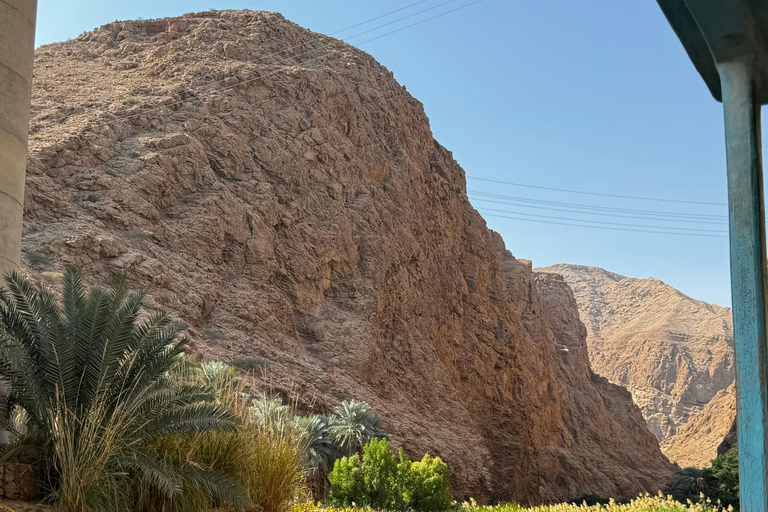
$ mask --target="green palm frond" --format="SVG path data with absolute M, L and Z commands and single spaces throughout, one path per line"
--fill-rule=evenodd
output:
M 348 455 L 359 453 L 369 440 L 384 436 L 379 417 L 370 411 L 370 407 L 367 403 L 355 400 L 341 402 L 334 410 L 334 416 L 329 428 L 329 433 L 337 445 Z
M 134 452 L 119 461 L 128 470 L 137 473 L 141 479 L 154 488 L 158 490 L 167 498 L 172 498 L 181 494 L 182 490 L 182 480 L 176 470 L 159 458 L 147 456 L 146 454 L 139 452 Z
M 161 313 L 140 321 L 144 292 L 130 292 L 125 276 L 118 277 L 111 288 L 86 290 L 82 276 L 76 268 L 69 266 L 65 271 L 61 304 L 43 287 L 33 285 L 15 273 L 6 276 L 6 287 L 0 290 L 0 380 L 7 383 L 8 395 L 0 399 L 0 425 L 15 434 L 14 445 L 7 454 L 33 453 L 39 467 L 65 512 L 85 507 L 97 510 L 119 510 L 124 506 L 109 500 L 124 499 L 131 479 L 142 480 L 165 496 L 176 496 L 183 489 L 181 473 L 186 467 L 166 464 L 146 447 L 158 437 L 171 434 L 188 435 L 202 432 L 235 430 L 237 421 L 232 412 L 215 403 L 215 394 L 210 386 L 199 385 L 191 386 L 166 375 L 185 348 L 186 341 L 178 337 L 185 326 Z M 209 489 L 232 495 L 225 481 L 214 475 Z M 21 426 L 14 422 L 20 415 L 26 418 Z M 30 444 L 39 449 L 30 451 Z
M 265 397 L 258 399 L 254 399 L 251 409 L 254 422 L 261 427 L 270 430 L 281 430 L 289 425 L 292 416 L 289 406 L 283 404 L 282 399 L 278 398 L 269 399 Z
M 311 473 L 321 472 L 327 473 L 332 469 L 334 461 L 344 455 L 336 444 L 330 433 L 330 427 L 332 423 L 332 418 L 325 415 L 312 415 L 306 417 L 298 416 L 293 419 L 294 426 L 299 436 L 303 441 Z

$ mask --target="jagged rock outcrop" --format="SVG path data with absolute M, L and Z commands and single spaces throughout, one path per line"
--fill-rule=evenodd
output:
M 720 447 L 727 438 L 735 419 L 736 413 L 735 384 L 719 392 L 713 398 L 702 410 L 692 415 L 688 422 L 678 427 L 676 434 L 662 443 L 662 449 L 669 459 L 683 467 L 691 466 L 700 467 L 705 467 L 709 465 L 710 461 L 723 451 Z
M 515 260 L 467 200 L 463 170 L 433 138 L 422 106 L 372 57 L 346 44 L 305 30 L 270 12 L 215 11 L 168 19 L 112 23 L 67 42 L 41 47 L 37 53 L 23 245 L 28 272 L 53 283 L 65 262 L 81 265 L 92 283 L 101 283 L 114 271 L 126 271 L 133 285 L 149 289 L 148 306 L 166 309 L 188 322 L 194 350 L 200 357 L 220 359 L 254 371 L 274 388 L 299 395 L 304 407 L 324 410 L 350 397 L 370 401 L 393 439 L 415 455 L 428 451 L 445 459 L 452 469 L 455 494 L 539 502 L 565 499 L 586 492 L 623 497 L 664 486 L 672 470 L 626 392 L 591 373 L 585 347 L 585 332 L 565 284 L 547 277 L 536 285 L 530 264 Z
M 734 362 L 731 309 L 708 304 L 691 298 L 657 279 L 638 279 L 628 278 L 599 268 L 574 265 L 555 265 L 539 271 L 560 273 L 574 291 L 579 306 L 580 316 L 587 326 L 590 358 L 596 372 L 629 389 L 648 422 L 650 428 L 660 441 L 666 440 L 720 392 L 734 381 Z

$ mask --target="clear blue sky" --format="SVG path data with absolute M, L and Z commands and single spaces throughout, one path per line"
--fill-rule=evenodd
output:
M 654 1 L 486 0 L 467 8 L 361 46 L 394 72 L 396 78 L 424 103 L 437 139 L 452 152 L 469 176 L 540 186 L 612 194 L 726 203 L 725 162 L 721 106 L 711 98 Z M 500 232 L 513 254 L 542 266 L 563 262 L 599 266 L 630 277 L 657 277 L 693 297 L 723 305 L 730 305 L 727 239 L 606 230 L 518 220 L 524 218 L 548 222 L 582 224 L 591 219 L 603 227 L 659 231 L 655 228 L 616 226 L 622 224 L 725 231 L 722 224 L 669 223 L 669 214 L 662 220 L 641 220 L 648 210 L 674 212 L 677 219 L 716 221 L 699 215 L 726 216 L 727 207 L 630 200 L 503 185 L 468 179 L 468 190 L 507 197 L 471 196 L 474 206 L 502 211 L 482 210 L 490 227 Z M 39 0 L 37 45 L 60 41 L 117 19 L 154 18 L 210 9 L 243 8 L 278 11 L 291 20 L 318 32 L 329 33 L 412 3 L 416 0 L 132 0 Z M 446 5 L 350 41 L 351 44 L 469 3 L 473 0 L 456 0 Z M 427 0 L 420 5 L 339 36 L 343 37 L 437 5 L 446 0 Z M 643 211 L 639 213 L 600 210 L 601 216 L 583 214 L 572 204 Z M 491 217 L 490 213 L 519 219 Z

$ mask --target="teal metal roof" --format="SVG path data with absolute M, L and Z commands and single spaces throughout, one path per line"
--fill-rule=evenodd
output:
M 682 43 L 690 58 L 716 100 L 722 102 L 722 93 L 717 63 L 743 58 L 755 58 L 761 78 L 761 104 L 768 104 L 768 0 L 656 0 Z

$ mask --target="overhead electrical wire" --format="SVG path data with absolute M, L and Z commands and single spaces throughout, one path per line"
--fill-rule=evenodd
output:
M 646 228 L 655 229 L 676 230 L 688 232 L 727 234 L 725 230 L 691 228 L 684 228 L 638 224 L 621 223 L 605 221 L 597 221 L 585 219 L 576 219 L 553 216 L 527 213 L 521 212 L 513 212 L 506 210 L 495 209 L 491 208 L 481 207 L 481 210 L 500 213 L 520 215 L 530 217 L 549 219 L 571 221 L 593 224 L 613 226 Z
M 403 11 L 420 4 L 426 3 L 431 0 L 421 0 L 405 6 L 386 13 L 355 24 L 342 29 L 336 31 L 329 34 L 330 36 L 334 36 L 341 33 L 352 29 L 386 17 L 399 12 Z
M 660 234 L 680 236 L 689 236 L 709 238 L 728 238 L 728 235 L 722 235 L 695 233 L 662 231 L 658 230 L 635 229 L 579 224 L 571 222 L 559 222 L 524 218 L 490 213 L 485 213 L 483 217 L 492 217 L 517 220 L 522 221 L 547 224 L 580 227 L 605 230 L 628 232 L 634 232 Z
M 702 201 L 674 199 L 644 196 L 637 196 L 616 194 L 579 190 L 542 186 L 484 178 L 473 176 L 467 176 L 468 179 L 511 186 L 560 192 L 596 196 L 649 201 L 689 204 L 693 204 L 715 206 L 727 206 L 727 203 L 710 202 Z
M 466 8 L 484 1 L 485 0 L 476 0 L 472 2 L 450 10 L 420 21 L 397 29 L 375 37 L 366 40 L 355 44 L 360 45 L 377 40 L 382 38 L 402 31 L 443 16 Z
M 477 191 L 472 190 L 468 190 L 468 194 L 473 196 L 497 199 L 506 204 L 515 204 L 522 203 L 539 204 L 564 207 L 610 213 L 624 213 L 648 215 L 667 217 L 678 217 L 688 219 L 701 219 L 715 221 L 727 221 L 728 217 L 724 215 L 719 215 L 675 212 L 667 210 L 634 209 L 613 207 L 599 206 L 590 204 L 574 203 L 536 199 Z
M 480 198 L 469 196 L 474 201 L 485 202 L 504 205 L 515 206 L 522 208 L 572 213 L 579 215 L 586 215 L 602 217 L 634 219 L 661 222 L 682 223 L 693 224 L 716 225 L 727 226 L 727 221 L 696 220 L 681 218 L 653 216 L 649 216 L 615 213 L 601 213 L 590 211 L 542 206 L 538 206 L 523 204 L 513 204 L 506 202 Z M 508 212 L 511 213 L 519 213 L 517 212 Z
M 479 3 L 485 0 L 476 0 L 469 3 L 389 32 L 355 44 L 361 45 L 401 31 L 433 20 Z M 108 120 L 112 122 L 146 114 L 151 112 L 181 104 L 189 100 L 185 99 L 166 103 L 147 109 L 136 108 L 137 111 L 123 116 L 114 115 Z M 350 36 L 346 39 L 352 39 L 404 20 L 435 9 L 456 1 L 457 0 L 447 0 L 437 5 Z M 253 82 L 283 71 L 283 69 L 277 69 L 272 72 L 241 81 L 236 84 L 211 91 L 212 95 Z M 342 32 L 354 27 L 365 24 L 375 19 L 379 19 L 422 3 L 424 1 L 419 1 L 404 7 L 376 17 L 338 31 Z M 326 49 L 337 44 L 338 40 L 330 40 L 326 45 L 284 58 L 294 60 L 313 52 Z M 321 36 L 311 40 L 307 41 L 286 49 L 281 50 L 261 58 L 272 57 L 310 43 L 322 40 L 326 36 Z M 234 77 L 230 76 L 198 86 L 198 90 L 225 82 Z M 261 69 L 278 65 L 279 63 L 266 63 L 254 69 L 248 70 L 252 73 Z M 302 65 L 318 60 L 327 54 L 323 54 L 301 62 Z M 186 90 L 185 93 L 189 94 L 194 91 Z

